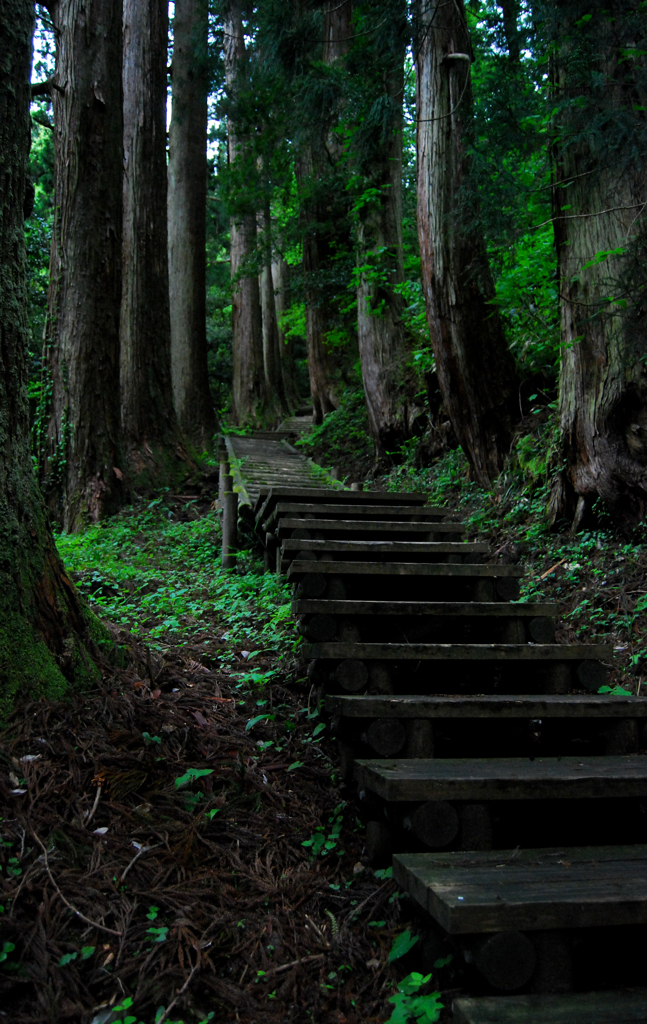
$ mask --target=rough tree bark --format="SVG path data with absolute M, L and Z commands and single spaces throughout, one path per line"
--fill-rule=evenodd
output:
M 50 287 L 45 345 L 46 373 L 51 375 L 51 406 L 42 482 L 50 509 L 63 529 L 72 530 L 112 512 L 128 495 L 121 476 L 124 466 L 121 445 L 119 401 L 119 308 L 121 289 L 122 132 L 121 47 L 121 3 L 116 0 L 60 0 L 50 5 L 57 45 L 56 69 L 51 90 L 53 104 L 55 161 L 54 216 L 50 265 Z
M 266 398 L 264 375 L 262 319 L 258 273 L 254 267 L 249 265 L 255 253 L 257 237 L 256 212 L 252 209 L 235 211 L 230 218 L 230 262 L 232 285 L 233 376 L 232 413 L 234 421 L 241 425 L 263 423 Z M 241 0 L 230 0 L 226 6 L 223 22 L 226 83 L 229 94 L 233 95 L 237 84 L 243 80 L 247 58 L 245 43 Z M 244 142 L 239 136 L 234 114 L 230 111 L 227 121 L 229 164 L 242 166 L 245 159 Z
M 87 653 L 89 617 L 81 604 L 57 554 L 47 521 L 44 503 L 33 472 L 29 441 L 26 267 L 23 224 L 23 209 L 30 138 L 29 118 L 31 50 L 34 10 L 29 0 L 5 0 L 0 7 L 0 279 L 0 470 L 0 717 L 5 718 L 17 697 L 27 692 L 52 698 L 62 695 L 69 682 L 91 681 L 100 675 Z
M 306 311 L 306 339 L 314 424 L 320 424 L 327 413 L 337 408 L 340 402 L 340 378 L 337 354 L 326 345 L 326 337 L 334 322 L 327 295 L 326 277 L 330 272 L 333 256 L 350 244 L 347 201 L 341 186 L 334 184 L 335 166 L 341 154 L 340 138 L 330 136 L 330 124 L 320 123 L 316 137 L 305 147 L 297 162 L 296 171 L 300 189 L 301 218 L 303 223 L 303 264 Z M 327 0 L 324 23 L 323 61 L 330 65 L 347 55 L 352 32 L 352 1 Z
M 646 134 L 647 79 L 643 57 L 629 61 L 621 57 L 629 44 L 641 54 L 647 47 L 644 20 L 618 0 L 584 33 L 579 19 L 590 10 L 578 2 L 557 4 L 554 26 L 558 46 L 553 63 L 553 97 L 558 106 L 554 151 L 554 182 L 568 183 L 568 188 L 553 188 L 553 209 L 558 256 L 562 354 L 559 399 L 559 437 L 556 463 L 562 467 L 553 480 L 550 507 L 552 520 L 572 519 L 574 530 L 584 524 L 595 500 L 601 498 L 619 526 L 630 528 L 644 519 L 647 508 L 647 370 L 645 366 L 645 254 L 647 242 L 644 214 L 647 191 L 647 171 L 643 154 Z M 619 128 L 622 138 L 608 137 L 607 147 L 601 145 L 597 127 L 600 121 Z
M 472 120 L 470 73 L 471 48 L 462 0 L 447 4 L 437 0 L 418 4 L 417 82 L 418 220 L 423 286 L 440 390 L 454 431 L 469 460 L 473 477 L 487 487 L 500 471 L 510 444 L 512 427 L 518 412 L 516 371 L 495 308 L 487 303 L 495 295 L 482 235 L 467 212 L 464 196 L 469 180 L 469 157 L 465 147 Z
M 168 234 L 171 343 L 171 364 L 174 404 L 180 426 L 184 434 L 204 449 L 210 446 L 215 428 L 215 418 L 208 380 L 206 322 L 206 287 L 207 101 L 210 82 L 208 58 L 208 0 L 176 0 L 173 27 L 172 94 L 172 116 L 169 133 L 168 195 Z
M 379 146 L 370 161 L 370 168 L 365 177 L 366 187 L 380 191 L 359 210 L 358 234 L 358 256 L 360 271 L 357 293 L 358 339 L 364 389 L 370 429 L 378 456 L 397 449 L 409 434 L 409 410 L 416 392 L 407 369 L 410 347 L 402 320 L 404 301 L 394 288 L 404 280 L 402 237 L 402 106 L 404 87 L 404 43 L 397 66 L 385 69 L 383 79 L 390 116 L 384 126 Z M 386 55 L 384 63 L 393 61 L 393 55 Z
M 291 337 L 287 337 L 281 325 L 281 318 L 291 305 L 290 290 L 290 272 L 288 263 L 283 256 L 275 253 L 272 260 L 272 276 L 275 306 L 279 333 L 279 347 L 281 362 L 281 372 L 284 385 L 287 403 L 291 410 L 296 411 L 300 406 L 301 402 L 298 390 L 294 341 Z
M 123 16 L 124 168 L 123 207 L 123 278 L 120 328 L 121 346 L 120 370 L 122 430 L 130 469 L 137 487 L 147 487 L 176 479 L 187 466 L 172 401 L 167 241 L 166 110 L 168 17 L 166 0 L 124 0 Z
M 259 279 L 262 319 L 264 373 L 267 398 L 267 414 L 276 424 L 289 413 L 289 407 L 287 403 L 282 373 L 279 330 L 272 272 L 272 225 L 268 193 L 263 209 L 261 229 L 262 249 L 262 267 Z

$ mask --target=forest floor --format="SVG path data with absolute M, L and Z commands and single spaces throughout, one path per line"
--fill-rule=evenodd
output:
M 258 1024 L 280 1021 L 349 1024 L 386 1021 L 393 1008 L 387 1001 L 403 971 L 388 958 L 398 934 L 400 951 L 412 944 L 389 872 L 372 872 L 363 859 L 362 827 L 336 773 L 335 756 L 300 664 L 287 584 L 262 573 L 258 560 L 246 554 L 235 572 L 221 573 L 213 559 L 220 541 L 216 515 L 208 501 L 193 495 L 165 495 L 79 535 L 59 538 L 59 548 L 79 587 L 110 627 L 116 642 L 117 664 L 104 664 L 102 687 L 58 703 L 24 701 L 0 735 L 0 1018 L 15 1024 L 67 1021 L 89 1024 L 236 1021 Z
M 58 539 L 61 552 L 79 587 L 112 630 L 116 652 L 99 688 L 56 704 L 24 701 L 0 736 L 0 1018 L 16 1024 L 67 1021 L 82 1024 L 163 1024 L 234 1020 L 249 1024 L 314 1021 L 318 1024 L 406 1024 L 415 1005 L 422 1024 L 437 1020 L 435 988 L 448 1008 L 464 980 L 458 961 L 439 960 L 431 978 L 418 976 L 421 942 L 408 900 L 397 892 L 387 870 L 374 872 L 364 860 L 363 828 L 336 768 L 336 753 L 302 670 L 286 582 L 263 573 L 255 554 L 245 553 L 233 573 L 218 569 L 219 527 L 210 497 L 197 493 L 159 495 L 82 534 Z M 646 649 L 647 553 L 641 538 L 619 538 L 608 527 L 579 534 L 549 531 L 545 519 L 545 482 L 513 467 L 490 495 L 470 483 L 463 455 L 451 451 L 432 467 L 418 471 L 411 459 L 378 481 L 389 489 L 423 489 L 466 519 L 470 531 L 490 539 L 493 558 L 525 565 L 524 599 L 557 600 L 561 615 L 558 638 L 612 642 L 616 650 L 610 684 L 636 693 L 642 684 Z

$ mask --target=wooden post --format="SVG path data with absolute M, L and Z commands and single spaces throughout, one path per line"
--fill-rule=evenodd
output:
M 222 530 L 222 556 L 221 563 L 223 568 L 234 568 L 236 564 L 237 532 L 238 496 L 233 489 L 233 478 L 227 474 L 224 479 Z

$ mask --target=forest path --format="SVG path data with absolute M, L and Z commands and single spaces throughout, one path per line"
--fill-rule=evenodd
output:
M 513 1021 L 522 1024 L 591 1024 L 591 999 L 604 1005 L 604 1024 L 647 1019 L 647 991 L 581 994 L 581 990 L 640 984 L 642 967 L 628 955 L 634 929 L 647 925 L 647 852 L 638 807 L 647 794 L 647 773 L 641 756 L 647 700 L 624 693 L 604 694 L 612 646 L 555 643 L 556 605 L 519 603 L 521 568 L 491 557 L 487 544 L 466 542 L 463 528 L 445 509 L 427 507 L 425 494 L 276 487 L 260 487 L 255 505 L 256 529 L 273 563 L 294 585 L 293 613 L 305 642 L 299 650 L 308 663 L 308 677 L 339 741 L 340 770 L 366 824 L 366 854 L 375 867 L 392 863 L 394 879 L 418 907 L 421 969 L 437 976 L 449 953 L 463 981 L 458 991 L 453 967 L 452 994 L 468 992 L 488 998 L 457 998 L 453 1007 L 455 1024 Z M 609 934 L 622 954 L 614 959 L 609 953 Z

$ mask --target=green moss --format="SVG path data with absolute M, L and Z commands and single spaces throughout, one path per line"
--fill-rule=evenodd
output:
M 0 721 L 5 720 L 18 697 L 28 693 L 35 698 L 61 699 L 70 685 L 41 637 L 27 623 L 22 616 L 16 614 L 15 618 L 5 616 L 0 627 L 0 679 L 2 683 L 0 690 Z

